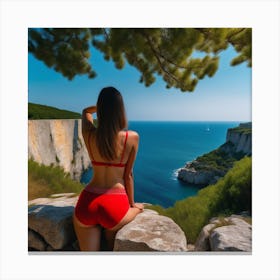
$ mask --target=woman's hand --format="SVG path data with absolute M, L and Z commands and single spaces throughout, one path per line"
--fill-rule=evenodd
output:
M 91 106 L 84 109 L 83 108 L 82 115 L 82 132 L 84 137 L 87 137 L 87 134 L 94 129 L 93 123 L 93 119 L 92 114 L 97 112 L 97 107 L 95 106 Z
M 141 203 L 133 203 L 131 206 L 134 208 L 139 208 L 137 209 L 143 210 L 144 209 L 144 205 Z
M 97 106 L 95 105 L 91 106 L 88 107 L 83 109 L 83 113 L 87 113 L 91 114 L 96 113 L 97 109 Z

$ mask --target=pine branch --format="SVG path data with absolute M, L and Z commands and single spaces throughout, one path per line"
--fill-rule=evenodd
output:
M 160 59 L 160 57 L 159 57 L 157 52 L 153 46 L 153 44 L 151 40 L 150 36 L 146 35 L 144 32 L 140 32 L 144 37 L 154 55 L 157 60 L 160 67 L 164 73 L 165 73 L 175 81 L 179 84 L 181 83 L 173 74 L 166 70 Z

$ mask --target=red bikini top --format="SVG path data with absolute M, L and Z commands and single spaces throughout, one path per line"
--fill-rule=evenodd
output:
M 128 131 L 126 131 L 126 133 L 124 145 L 122 153 L 121 159 L 119 163 L 113 163 L 103 162 L 95 161 L 94 159 L 91 161 L 92 165 L 97 166 L 102 166 L 119 167 L 125 167 L 126 165 L 127 164 L 122 162 L 123 160 L 124 155 L 127 141 L 128 135 Z M 89 147 L 91 155 L 92 155 L 91 148 L 90 149 L 90 145 L 89 143 Z M 90 133 L 88 139 L 88 141 L 90 137 Z

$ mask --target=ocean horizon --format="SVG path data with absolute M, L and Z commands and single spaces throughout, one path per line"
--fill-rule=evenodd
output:
M 200 188 L 183 182 L 177 179 L 177 170 L 184 167 L 186 163 L 196 158 L 217 148 L 226 141 L 226 134 L 228 129 L 235 127 L 246 121 L 129 121 L 128 130 L 135 130 L 140 136 L 139 148 L 134 167 L 134 185 L 135 201 L 156 204 L 166 207 L 173 206 L 176 201 L 192 196 L 196 195 Z M 82 175 L 81 182 L 86 185 L 90 180 L 93 174 L 91 168 Z

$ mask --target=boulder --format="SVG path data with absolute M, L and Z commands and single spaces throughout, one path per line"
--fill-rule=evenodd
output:
M 241 215 L 233 215 L 224 219 L 212 218 L 209 224 L 203 227 L 196 241 L 195 246 L 195 251 L 243 251 L 250 252 L 252 249 L 252 229 L 251 225 L 246 222 Z
M 168 252 L 187 251 L 187 243 L 186 238 L 184 233 L 178 225 L 171 219 L 167 217 L 160 215 L 156 212 L 148 209 L 144 209 L 142 213 L 138 214 L 134 220 L 119 230 L 116 236 L 114 247 L 114 251 L 161 251 Z
M 231 225 L 215 228 L 210 235 L 209 239 L 212 252 L 213 251 L 239 251 L 252 252 L 252 228 L 250 224 L 239 218 L 232 217 L 228 220 L 233 223 Z
M 46 198 L 34 200 L 29 202 L 29 205 L 34 205 L 29 207 L 28 212 L 29 243 L 29 247 L 34 249 L 43 250 L 48 247 L 47 245 L 51 246 L 55 250 L 60 250 L 69 244 L 74 242 L 76 239 L 73 226 L 72 219 L 74 208 L 74 206 L 77 200 L 77 197 L 68 197 L 63 196 L 56 198 Z M 43 245 L 38 245 L 39 240 L 43 241 L 47 244 Z M 36 232 L 36 239 L 34 236 Z
M 78 251 L 79 249 L 73 226 L 72 219 L 74 208 L 77 201 L 77 197 L 73 197 L 74 194 L 61 194 L 54 195 L 50 198 L 40 198 L 29 201 L 28 226 L 28 244 L 29 250 L 48 251 Z M 151 210 L 146 209 L 141 213 L 131 222 L 118 231 L 115 242 L 114 251 L 165 251 L 169 252 L 182 251 L 187 251 L 187 243 L 185 235 L 178 225 L 170 218 L 160 215 L 156 212 Z M 101 250 L 107 250 L 106 242 L 102 232 L 101 246 Z
M 47 245 L 43 238 L 37 233 L 34 231 L 30 229 L 28 229 L 28 247 L 32 250 L 41 251 L 45 251 L 47 247 Z
M 216 225 L 213 223 L 207 224 L 209 225 L 204 226 L 199 235 L 196 241 L 195 246 L 195 251 L 210 251 L 210 247 L 209 238 L 211 231 Z

